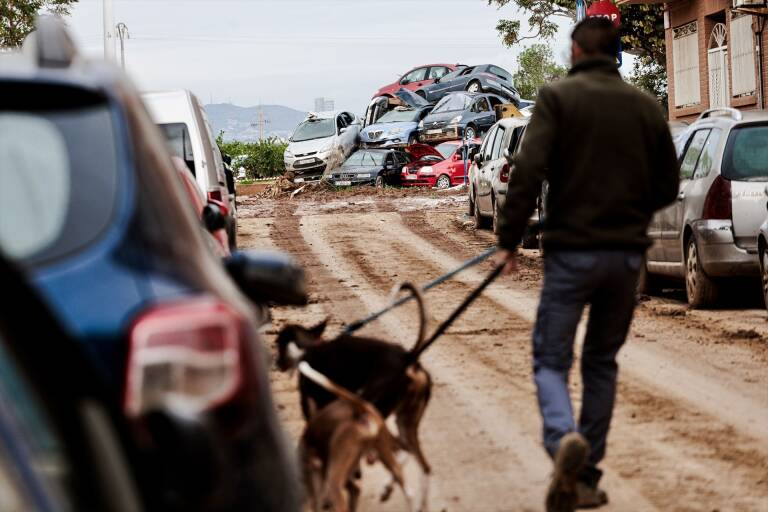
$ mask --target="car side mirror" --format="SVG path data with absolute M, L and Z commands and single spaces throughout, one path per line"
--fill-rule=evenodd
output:
M 212 233 L 220 229 L 224 229 L 226 226 L 226 216 L 219 205 L 214 202 L 210 202 L 204 206 L 202 213 L 202 221 L 206 230 Z
M 305 305 L 308 300 L 307 283 L 303 268 L 292 258 L 286 254 L 272 251 L 237 251 L 225 260 L 225 266 L 230 276 L 245 295 L 255 303 L 264 304 L 289 305 Z
M 474 161 L 478 166 L 481 165 L 483 160 L 482 155 L 481 153 L 478 153 L 474 155 L 473 159 Z

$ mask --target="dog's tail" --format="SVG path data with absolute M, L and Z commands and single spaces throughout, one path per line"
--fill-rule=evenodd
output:
M 367 412 L 379 415 L 378 411 L 368 402 L 358 395 L 335 383 L 326 376 L 313 368 L 305 361 L 301 361 L 298 365 L 298 370 L 306 377 L 328 391 L 364 410 Z
M 397 291 L 407 290 L 411 292 L 416 300 L 419 316 L 419 328 L 416 342 L 409 352 L 411 353 L 416 353 L 421 351 L 421 347 L 425 341 L 427 324 L 427 320 L 425 303 L 421 288 L 420 287 L 409 282 L 404 282 L 399 285 Z

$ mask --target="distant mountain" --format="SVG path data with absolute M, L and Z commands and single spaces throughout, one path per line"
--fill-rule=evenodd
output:
M 273 136 L 287 139 L 293 132 L 295 128 L 306 116 L 306 112 L 295 110 L 288 107 L 277 105 L 264 105 L 260 107 L 243 107 L 230 104 L 209 104 L 204 107 L 211 123 L 215 135 L 224 130 L 224 140 L 253 141 L 258 140 L 259 134 L 258 122 L 259 116 L 259 108 L 263 110 L 265 122 L 264 129 L 265 137 Z

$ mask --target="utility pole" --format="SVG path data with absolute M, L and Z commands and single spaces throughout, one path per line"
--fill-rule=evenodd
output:
M 115 30 L 113 6 L 113 0 L 103 0 L 103 26 L 104 48 L 104 52 L 105 60 L 111 61 L 115 59 Z
M 265 125 L 270 123 L 270 121 L 264 117 L 262 105 L 259 105 L 258 110 L 258 119 L 257 123 L 251 123 L 251 127 L 258 127 L 259 135 L 259 141 L 264 140 L 265 129 Z
M 125 23 L 121 22 L 116 25 L 117 35 L 120 41 L 120 46 L 121 64 L 123 71 L 125 68 L 125 49 L 124 45 L 125 43 L 125 39 L 130 39 L 130 34 L 127 27 Z

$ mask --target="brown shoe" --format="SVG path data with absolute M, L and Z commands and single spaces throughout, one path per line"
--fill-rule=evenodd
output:
M 576 487 L 577 495 L 577 503 L 576 508 L 583 509 L 597 508 L 608 503 L 608 498 L 605 491 L 596 487 L 591 487 L 582 482 L 578 482 Z
M 554 462 L 554 473 L 546 497 L 546 512 L 574 512 L 578 503 L 577 485 L 579 473 L 583 468 L 589 455 L 589 446 L 585 438 L 580 433 L 569 433 L 562 438 Z

